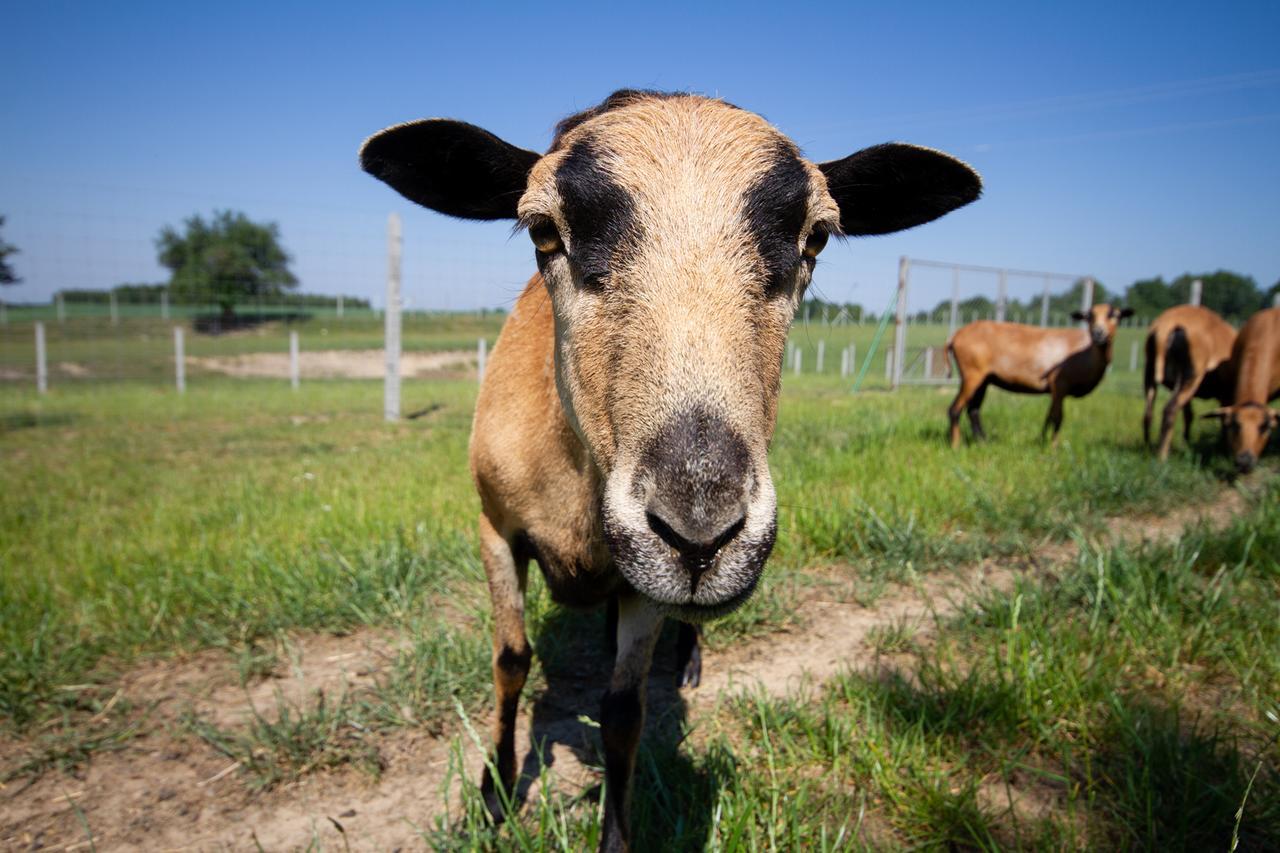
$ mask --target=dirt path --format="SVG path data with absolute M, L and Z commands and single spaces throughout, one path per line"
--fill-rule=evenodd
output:
M 379 379 L 385 375 L 385 356 L 383 350 L 306 350 L 299 353 L 299 377 L 306 379 L 334 378 Z M 249 353 L 232 356 L 187 356 L 186 361 L 190 367 L 240 378 L 288 378 L 290 374 L 290 355 L 283 353 Z M 410 378 L 430 378 L 456 375 L 474 370 L 477 357 L 475 351 L 423 352 L 407 351 L 402 353 L 400 365 L 401 375 Z
M 230 760 L 175 727 L 176 715 L 188 707 L 223 724 L 233 724 L 249 712 L 249 703 L 270 708 L 276 691 L 301 702 L 316 690 L 334 691 L 369 681 L 389 659 L 394 641 L 385 634 L 369 631 L 345 637 L 302 636 L 288 652 L 285 673 L 242 690 L 223 653 L 202 654 L 186 661 L 139 669 L 124 680 L 122 689 L 135 703 L 156 702 L 153 729 L 119 751 L 98 754 L 75 776 L 49 771 L 31 785 L 19 779 L 0 790 L 0 850 L 90 849 L 88 826 L 96 850 L 213 850 L 330 848 L 360 850 L 418 849 L 425 845 L 421 833 L 457 794 L 456 780 L 448 792 L 451 740 L 404 728 L 376 739 L 386 767 L 377 783 L 355 769 L 313 774 L 258 796 L 250 794 Z M 673 710 L 695 725 L 723 697 L 745 688 L 782 696 L 805 682 L 813 687 L 872 656 L 877 630 L 912 625 L 916 641 L 928 640 L 939 619 L 955 613 L 978 592 L 1010 589 L 1021 574 L 1044 572 L 1074 557 L 1074 545 L 1053 544 L 1017 566 L 987 562 L 921 577 L 916 583 L 891 587 L 872 607 L 815 596 L 804 602 L 809 625 L 704 655 L 704 681 L 698 690 L 675 691 L 673 672 L 660 660 L 650 684 L 653 725 L 670 724 Z M 529 779 L 545 766 L 553 768 L 558 786 L 579 789 L 596 784 L 594 746 L 578 715 L 594 713 L 604 665 L 578 663 L 547 675 L 548 688 L 523 702 L 517 747 Z M 1245 502 L 1238 491 L 1225 488 L 1213 503 L 1186 507 L 1158 518 L 1114 518 L 1107 527 L 1109 541 L 1171 540 L 1197 520 L 1220 528 L 1242 511 Z M 468 744 L 462 760 L 466 779 L 478 779 L 481 752 Z M 530 749 L 531 738 L 547 746 L 541 756 Z

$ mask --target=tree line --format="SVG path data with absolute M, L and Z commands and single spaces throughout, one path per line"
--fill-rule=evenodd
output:
M 1201 304 L 1215 311 L 1228 320 L 1238 324 L 1257 311 L 1271 306 L 1280 290 L 1280 280 L 1264 291 L 1253 277 L 1226 270 L 1198 274 L 1186 273 L 1170 281 L 1157 277 L 1137 280 L 1122 290 L 1111 290 L 1104 283 L 1094 281 L 1093 302 L 1107 302 L 1133 308 L 1138 317 L 1153 318 L 1166 309 L 1190 301 L 1193 280 L 1199 279 L 1202 283 Z M 801 320 L 838 320 L 875 322 L 878 318 L 858 303 L 837 303 L 811 296 L 802 305 L 799 314 Z M 1084 280 L 1077 280 L 1060 292 L 1050 292 L 1049 311 L 1051 317 L 1062 317 L 1080 309 L 1085 285 Z M 961 300 L 956 304 L 961 318 L 993 317 L 997 308 L 994 296 L 974 295 Z M 1006 318 L 1023 318 L 1032 323 L 1038 323 L 1041 315 L 1041 297 L 1037 295 L 1024 300 L 1009 298 L 1006 303 Z M 915 312 L 910 319 L 920 322 L 935 321 L 945 322 L 950 318 L 951 302 L 950 298 L 939 301 L 931 310 Z

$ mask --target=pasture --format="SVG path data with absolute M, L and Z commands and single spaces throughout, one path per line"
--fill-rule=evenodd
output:
M 1135 330 L 1121 330 L 1113 372 L 1090 398 L 1069 401 L 1059 448 L 1038 441 L 1048 398 L 991 393 L 983 412 L 991 442 L 951 451 L 944 435 L 952 387 L 850 393 L 838 377 L 840 333 L 866 348 L 873 326 L 821 332 L 812 324 L 793 333 L 811 366 L 817 339 L 826 339 L 826 375 L 786 373 L 771 462 L 779 497 L 779 539 L 762 587 L 746 607 L 708 628 L 703 686 L 676 693 L 668 646 L 659 647 L 633 817 L 639 849 L 740 849 L 960 847 L 1275 848 L 1280 839 L 1280 468 L 1274 448 L 1253 476 L 1236 481 L 1208 424 L 1161 466 L 1142 445 L 1140 376 L 1125 369 Z M 476 386 L 472 375 L 406 383 L 403 422 L 381 422 L 381 383 L 338 380 L 285 383 L 198 375 L 180 397 L 161 381 L 168 369 L 161 330 L 126 317 L 116 359 L 144 366 L 131 381 L 55 382 L 46 398 L 8 382 L 0 396 L 0 846 L 89 848 L 580 849 L 596 843 L 600 774 L 594 725 L 602 667 L 603 616 L 553 607 L 531 571 L 530 635 L 537 654 L 521 724 L 527 784 L 519 817 L 497 831 L 488 826 L 475 784 L 489 706 L 489 616 L 465 453 Z M 406 349 L 470 348 L 501 321 L 484 317 L 405 333 Z M 371 347 L 381 339 L 375 320 L 304 326 L 304 339 L 336 349 Z M 274 329 L 195 345 L 254 352 L 287 349 L 287 336 Z M 5 365 L 17 363 L 25 343 L 10 329 L 0 346 Z

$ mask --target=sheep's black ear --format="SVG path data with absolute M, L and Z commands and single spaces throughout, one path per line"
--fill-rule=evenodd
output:
M 899 143 L 889 143 L 866 148 L 842 159 L 818 164 L 827 181 L 828 190 L 840 208 L 842 232 L 851 236 L 885 234 L 895 232 L 931 221 L 978 198 L 981 192 L 981 180 L 975 171 L 961 161 L 935 150 Z
M 1119 315 L 1120 319 L 1124 319 L 1133 316 L 1136 310 L 1130 307 L 1126 307 L 1121 310 Z
M 1082 311 L 1076 310 L 1070 315 L 1071 319 L 1079 321 L 1087 321 L 1090 319 L 1088 314 Z
M 375 134 L 365 141 L 359 155 L 362 168 L 389 185 L 410 200 L 436 211 L 460 218 L 487 220 L 517 218 L 517 203 L 525 190 L 529 171 L 542 155 L 509 144 L 486 130 L 463 122 L 444 119 L 429 119 L 393 126 Z

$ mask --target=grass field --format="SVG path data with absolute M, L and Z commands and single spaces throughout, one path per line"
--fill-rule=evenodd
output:
M 635 820 L 643 849 L 948 846 L 1175 848 L 1280 846 L 1280 497 L 1275 450 L 1245 485 L 1233 484 L 1209 426 L 1161 466 L 1141 446 L 1138 377 L 1118 369 L 1092 397 L 1068 403 L 1061 447 L 1051 451 L 1038 441 L 1046 400 L 992 393 L 983 412 L 992 441 L 952 452 L 944 441 L 949 390 L 920 388 L 850 395 L 836 374 L 841 343 L 828 336 L 826 376 L 787 376 L 771 462 L 779 494 L 779 542 L 761 590 L 747 607 L 708 630 L 708 646 L 724 653 L 811 628 L 806 601 L 837 594 L 871 607 L 890 589 L 968 564 L 1034 565 L 1049 548 L 1071 552 L 1052 572 L 1028 572 L 1009 590 L 990 589 L 923 635 L 915 624 L 893 624 L 875 633 L 875 655 L 833 678 L 786 695 L 734 694 L 669 739 L 651 738 L 644 748 Z M 408 729 L 466 741 L 459 714 L 488 719 L 488 608 L 473 535 L 477 505 L 465 467 L 474 381 L 409 382 L 404 409 L 426 414 L 391 426 L 380 421 L 380 382 L 312 381 L 293 394 L 280 382 L 204 378 L 182 397 L 154 382 L 66 383 L 40 399 L 24 388 L 0 385 L 0 777 L 13 785 L 98 761 L 159 725 L 121 693 L 132 669 L 215 648 L 249 685 L 279 667 L 282 637 L 374 629 L 400 639 L 384 678 L 315 706 L 284 706 L 242 727 L 187 713 L 173 735 L 235 759 L 243 788 L 267 791 L 317 772 L 383 772 L 376 738 Z M 594 800 L 545 792 L 498 834 L 485 826 L 474 791 L 420 836 L 433 847 L 576 848 L 595 842 Z M 1235 487 L 1248 494 L 1237 517 L 1163 544 L 1105 543 L 1110 517 L 1156 518 Z M 529 619 L 540 662 L 527 695 L 532 702 L 597 617 L 567 615 L 550 605 L 535 581 Z M 430 331 L 431 346 L 472 345 L 485 322 Z M 375 327 L 325 335 L 357 349 Z M 796 330 L 799 347 L 817 343 L 813 327 Z

